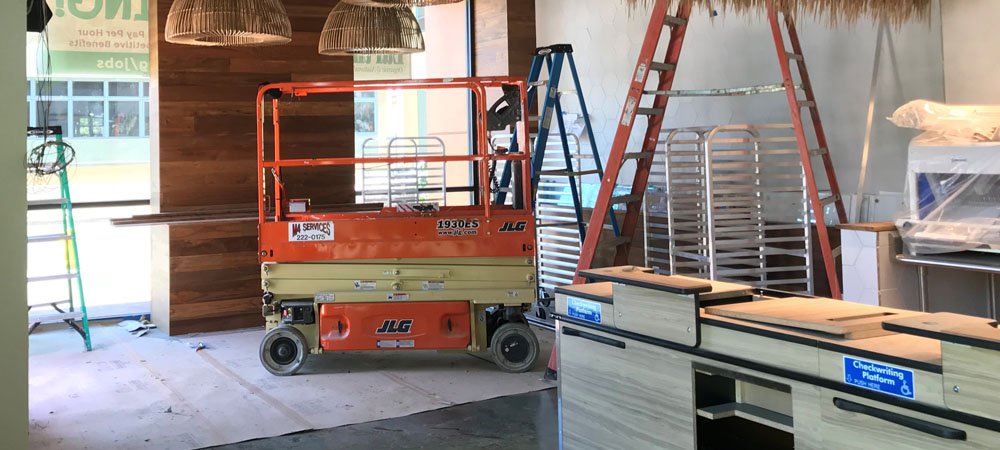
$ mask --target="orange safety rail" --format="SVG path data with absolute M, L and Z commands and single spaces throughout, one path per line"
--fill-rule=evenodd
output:
M 421 80 L 275 83 L 262 85 L 257 95 L 259 252 L 261 262 L 289 262 L 399 258 L 421 258 L 534 256 L 534 220 L 532 211 L 529 143 L 527 130 L 528 110 L 522 106 L 520 120 L 516 125 L 522 153 L 497 155 L 490 151 L 487 127 L 487 89 L 513 85 L 519 89 L 521 105 L 527 105 L 527 85 L 525 79 L 508 77 Z M 415 89 L 467 89 L 472 93 L 477 147 L 468 155 L 291 159 L 281 159 L 279 99 L 269 98 L 269 93 L 280 92 L 282 97 L 384 90 L 410 90 Z M 282 168 L 298 167 L 349 166 L 360 164 L 419 163 L 467 162 L 475 165 L 480 182 L 474 206 L 442 206 L 434 212 L 403 212 L 391 205 L 376 212 L 290 213 L 283 208 L 284 189 L 280 181 Z M 520 161 L 521 185 L 521 208 L 493 204 L 489 176 L 489 165 L 501 161 Z M 272 160 L 265 160 L 265 132 L 264 107 L 270 101 L 274 147 Z M 264 182 L 269 171 L 275 179 L 273 196 L 269 197 Z

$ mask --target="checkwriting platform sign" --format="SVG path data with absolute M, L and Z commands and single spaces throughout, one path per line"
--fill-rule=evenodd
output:
M 911 400 L 915 400 L 914 374 L 912 370 L 905 369 L 880 363 L 844 356 L 844 383 L 853 385 L 873 391 L 884 393 Z
M 149 65 L 148 5 L 147 0 L 46 0 L 54 14 L 48 25 L 48 38 L 52 67 L 52 75 L 60 77 L 85 76 L 110 77 L 148 77 Z

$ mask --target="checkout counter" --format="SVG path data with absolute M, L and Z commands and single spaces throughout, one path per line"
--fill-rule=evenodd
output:
M 992 320 L 944 313 L 932 314 L 823 299 L 769 296 L 742 285 L 677 276 L 657 275 L 638 267 L 617 267 L 580 272 L 595 283 L 557 288 L 556 302 L 560 408 L 560 442 L 565 449 L 803 448 L 808 449 L 1000 449 L 1000 333 Z

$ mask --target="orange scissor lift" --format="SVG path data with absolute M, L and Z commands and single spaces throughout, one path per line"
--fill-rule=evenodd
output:
M 257 91 L 259 242 L 266 333 L 259 350 L 264 367 L 275 375 L 292 375 L 300 369 L 309 354 L 363 350 L 431 350 L 490 351 L 501 370 L 521 372 L 531 369 L 539 353 L 538 342 L 523 316 L 536 296 L 534 233 L 530 181 L 530 155 L 525 152 L 497 154 L 490 150 L 486 120 L 496 115 L 487 106 L 487 89 L 503 89 L 509 104 L 505 115 L 524 141 L 519 148 L 528 150 L 527 111 L 518 106 L 526 104 L 526 83 L 524 79 L 500 77 L 379 82 L 298 82 L 265 84 Z M 394 89 L 464 89 L 472 93 L 476 140 L 475 151 L 460 155 L 286 159 L 281 158 L 280 104 L 286 99 Z M 371 164 L 466 164 L 483 180 L 488 180 L 489 165 L 508 160 L 519 166 L 514 205 L 491 204 L 490 182 L 479 183 L 470 206 L 442 206 L 434 204 L 385 205 L 375 209 L 329 212 L 312 209 L 303 192 L 286 192 L 282 169 L 303 171 L 311 168 Z M 268 113 L 272 130 L 265 128 Z

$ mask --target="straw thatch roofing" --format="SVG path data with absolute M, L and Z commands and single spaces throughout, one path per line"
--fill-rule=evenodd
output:
M 781 10 L 794 11 L 801 16 L 811 16 L 833 25 L 843 23 L 850 24 L 861 18 L 877 20 L 884 17 L 891 23 L 898 25 L 913 19 L 925 19 L 929 16 L 932 0 L 775 0 Z M 723 11 L 730 11 L 738 13 L 759 13 L 765 11 L 769 0 L 670 0 L 673 4 L 682 1 L 694 2 L 694 4 Z M 630 9 L 651 4 L 656 0 L 624 0 Z

